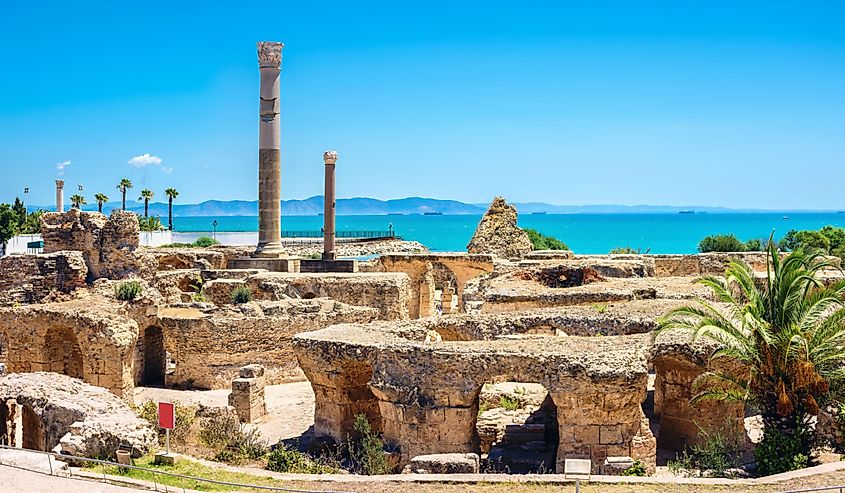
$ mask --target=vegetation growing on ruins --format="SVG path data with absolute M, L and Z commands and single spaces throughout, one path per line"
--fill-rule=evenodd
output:
M 776 473 L 805 464 L 815 440 L 815 431 L 809 424 L 825 404 L 840 404 L 845 396 L 845 373 L 841 369 L 845 354 L 845 279 L 824 287 L 818 277 L 820 272 L 834 265 L 824 257 L 799 250 L 782 259 L 772 243 L 768 251 L 769 268 L 765 282 L 756 282 L 750 266 L 732 260 L 723 277 L 705 277 L 700 282 L 712 289 L 718 300 L 728 306 L 724 309 L 701 299 L 699 305 L 674 309 L 661 320 L 661 330 L 672 328 L 692 329 L 695 339 L 705 337 L 721 345 L 711 357 L 736 362 L 741 369 L 708 371 L 695 382 L 698 393 L 693 400 L 708 399 L 744 402 L 761 412 L 764 424 L 764 436 L 757 453 L 758 465 L 762 474 Z
M 684 476 L 733 477 L 733 469 L 741 465 L 741 446 L 740 437 L 729 435 L 725 430 L 735 430 L 735 426 L 728 422 L 723 429 L 707 430 L 699 427 L 700 443 L 693 445 L 676 456 L 676 458 L 668 461 L 667 466 L 673 474 Z
M 647 471 L 645 465 L 639 460 L 635 460 L 632 466 L 622 471 L 621 474 L 623 476 L 635 476 L 642 477 L 647 476 Z
M 232 302 L 236 304 L 240 304 L 247 303 L 253 300 L 253 295 L 252 291 L 249 287 L 245 286 L 239 286 L 234 289 L 231 296 Z
M 261 459 L 267 452 L 269 447 L 257 429 L 248 427 L 240 423 L 236 414 L 232 412 L 220 412 L 202 420 L 198 436 L 202 444 L 209 448 L 217 461 L 237 464 L 244 461 Z
M 133 281 L 126 281 L 118 283 L 114 288 L 115 296 L 118 300 L 125 301 L 129 301 L 133 300 L 142 292 L 143 288 L 140 282 L 132 280 Z
M 369 475 L 387 474 L 391 472 L 384 448 L 384 443 L 377 433 L 373 432 L 370 424 L 365 414 L 356 414 L 353 426 L 354 434 L 348 438 L 348 452 L 353 472 Z
M 528 235 L 531 242 L 533 250 L 569 250 L 569 247 L 565 243 L 554 237 L 544 235 L 536 230 L 527 228 L 523 228 Z
M 204 248 L 219 244 L 218 241 L 208 236 L 201 236 L 191 243 L 173 243 L 162 245 L 161 248 Z
M 308 454 L 288 448 L 280 443 L 267 455 L 267 469 L 275 472 L 290 473 L 315 474 L 331 474 L 340 472 L 341 470 L 338 460 L 323 456 L 317 458 L 313 458 Z
M 635 249 L 629 246 L 621 247 L 613 248 L 608 254 L 633 254 L 638 255 L 643 254 L 647 254 L 650 252 L 650 248 L 647 248 L 643 253 L 639 247 Z
M 173 445 L 182 446 L 186 445 L 190 436 L 191 428 L 195 421 L 197 411 L 196 407 L 177 403 L 175 407 L 175 426 L 171 433 L 171 442 Z M 147 400 L 135 409 L 139 417 L 148 421 L 153 428 L 158 431 L 158 439 L 160 444 L 164 443 L 165 435 L 165 430 L 158 426 L 158 410 L 157 403 L 152 400 Z

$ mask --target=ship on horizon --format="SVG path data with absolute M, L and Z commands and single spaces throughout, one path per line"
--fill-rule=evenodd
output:
M 695 214 L 695 211 L 691 209 L 687 210 L 681 210 L 677 213 L 682 214 Z

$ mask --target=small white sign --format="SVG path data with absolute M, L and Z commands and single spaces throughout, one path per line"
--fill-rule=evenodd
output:
M 565 477 L 575 479 L 589 479 L 591 472 L 591 460 L 587 459 L 565 459 L 564 472 Z

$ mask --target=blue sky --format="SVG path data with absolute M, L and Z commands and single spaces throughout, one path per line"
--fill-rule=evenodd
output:
M 225 2 L 147 2 L 3 2 L 0 20 L 0 201 L 9 201 L 29 185 L 29 204 L 51 204 L 54 180 L 61 172 L 69 191 L 83 183 L 88 198 L 101 191 L 117 200 L 116 182 L 122 177 L 154 190 L 158 200 L 169 185 L 178 189 L 183 204 L 210 199 L 255 199 L 257 195 L 257 40 L 277 40 L 285 43 L 282 79 L 283 198 L 302 198 L 322 193 L 322 150 L 338 149 L 338 195 L 386 198 L 425 196 L 484 203 L 497 194 L 514 201 L 542 201 L 560 204 L 659 204 L 770 208 L 845 209 L 845 2 L 627 2 Z

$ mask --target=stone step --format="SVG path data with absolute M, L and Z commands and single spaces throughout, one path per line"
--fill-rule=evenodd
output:
M 513 448 L 493 447 L 487 457 L 487 463 L 481 468 L 485 470 L 492 469 L 499 471 L 506 471 L 516 474 L 522 474 L 536 472 L 547 472 L 555 468 L 555 450 L 537 451 L 528 451 L 517 448 Z

